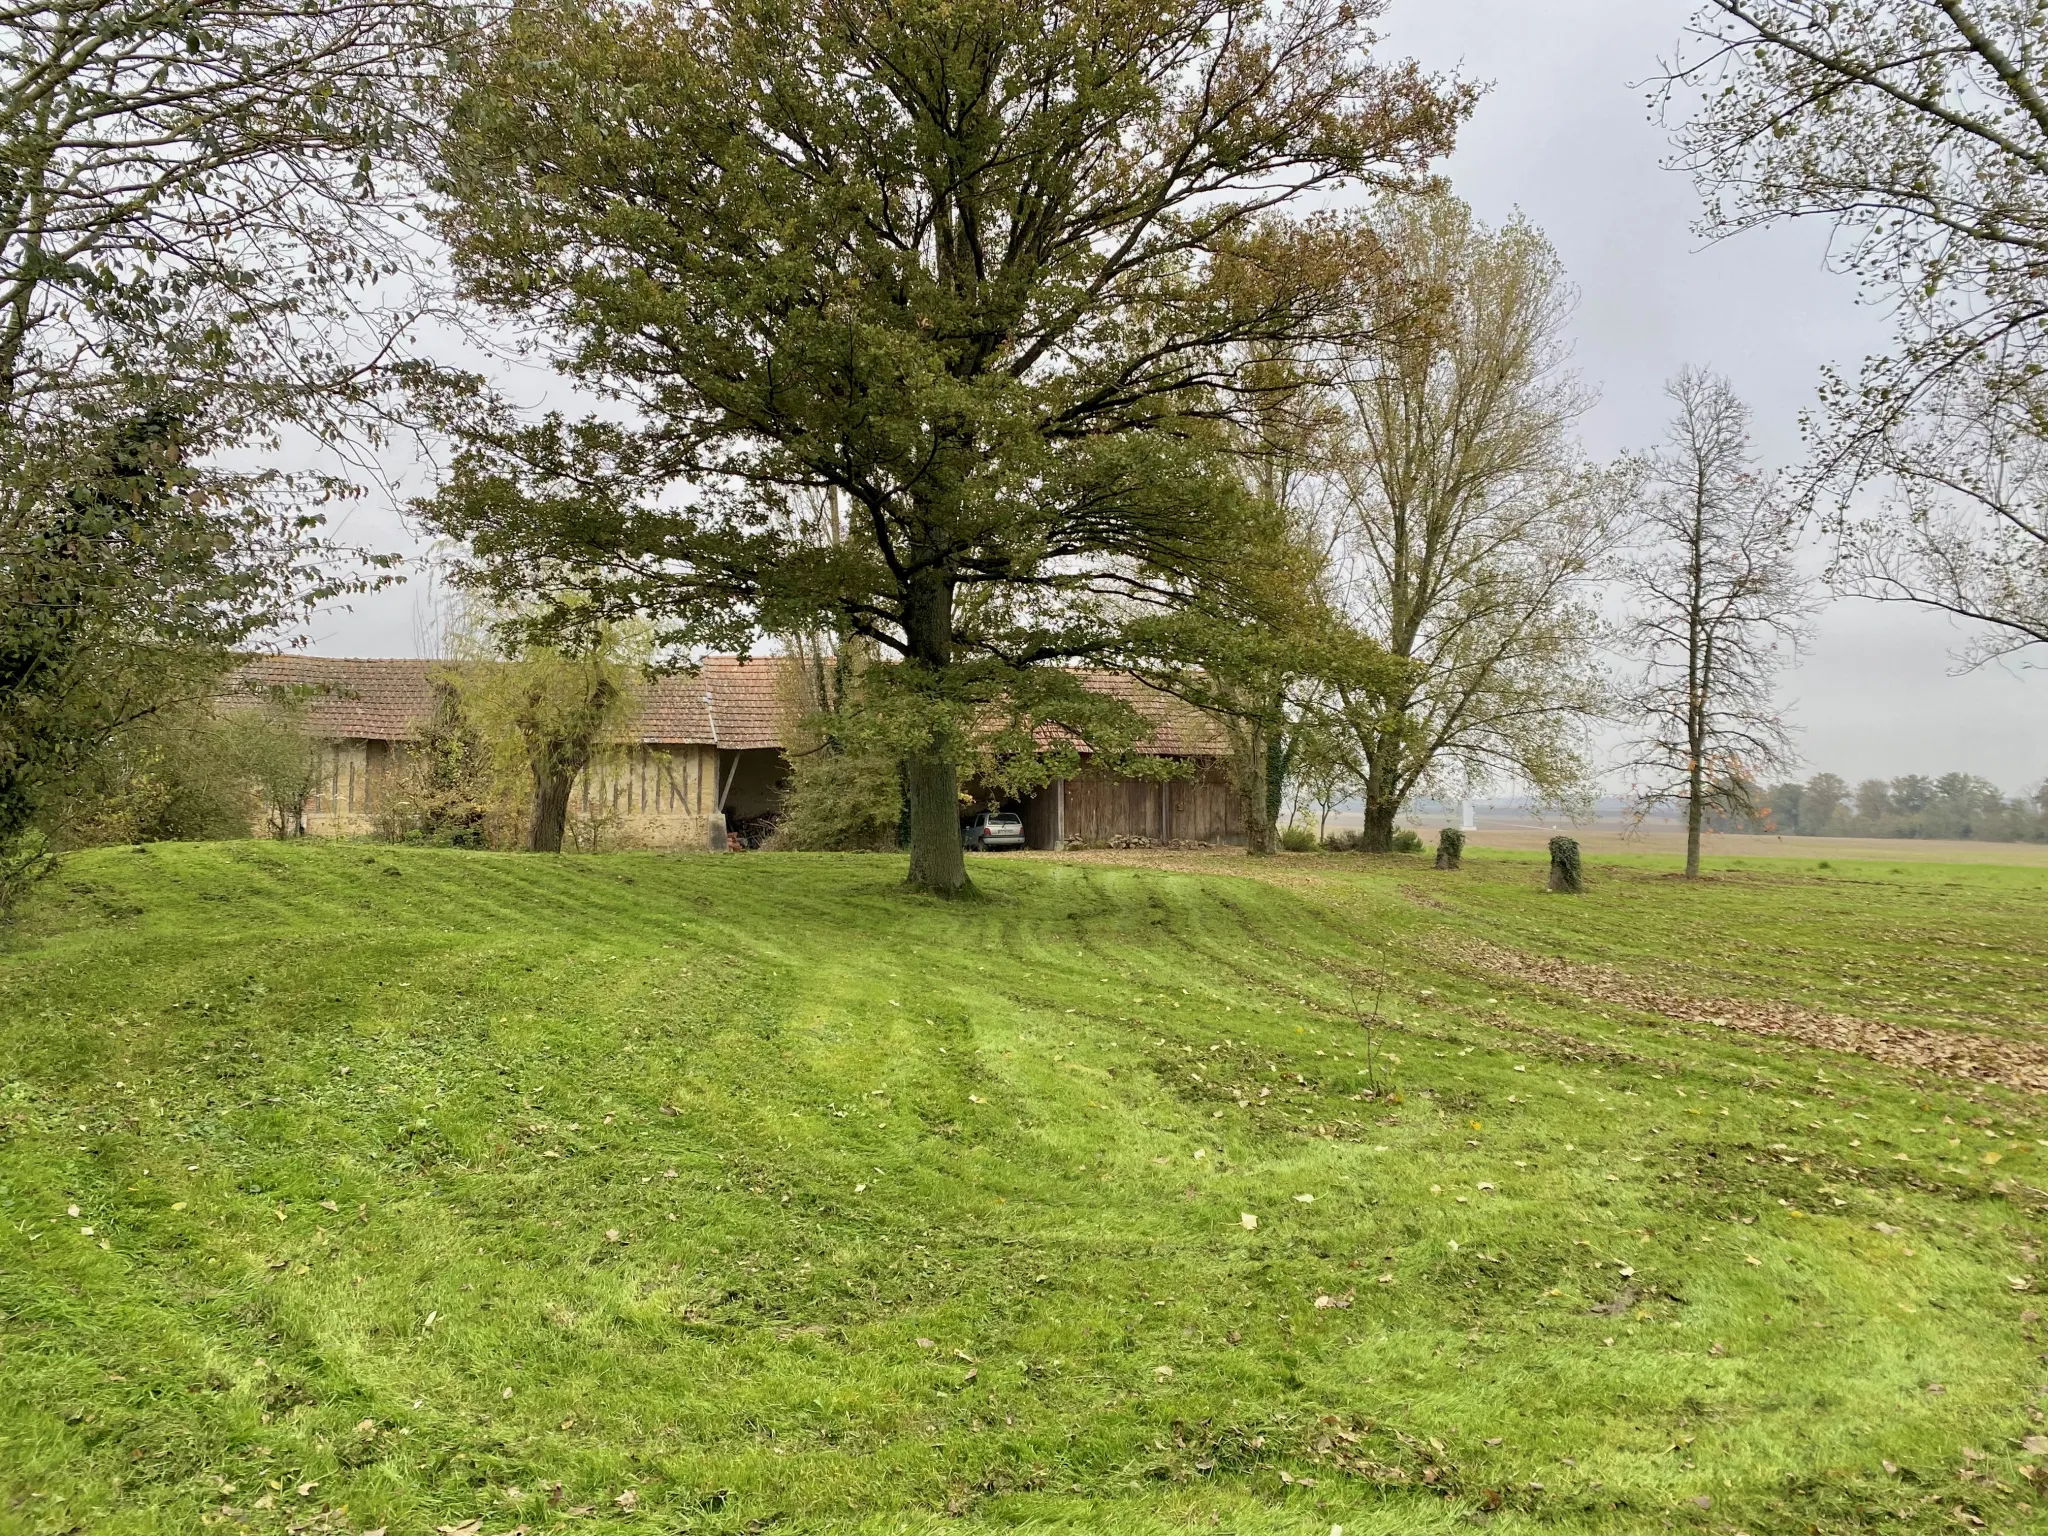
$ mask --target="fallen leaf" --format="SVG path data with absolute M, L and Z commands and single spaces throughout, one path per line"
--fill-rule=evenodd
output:
M 1898 1235 L 1902 1229 L 1896 1226 L 1881 1222 L 1873 1223 L 1873 1229 L 1884 1235 Z
M 1161 1379 L 1170 1378 L 1174 1373 L 1173 1368 L 1169 1365 L 1162 1364 L 1154 1368 L 1154 1375 Z
M 2028 1454 L 2048 1454 L 2048 1436 L 2036 1434 L 2025 1437 L 2022 1442 L 2022 1449 Z
M 1247 1231 L 1256 1229 L 1258 1225 L 1258 1218 L 1254 1213 L 1245 1212 L 1240 1215 L 1240 1224 Z
M 313 1480 L 298 1485 L 297 1492 L 300 1497 L 309 1497 L 318 1486 L 318 1480 Z
M 66 1215 L 71 1218 L 78 1218 L 81 1214 L 81 1209 L 77 1204 L 72 1204 L 66 1207 Z
M 456 1524 L 444 1525 L 435 1527 L 436 1536 L 478 1536 L 484 1521 L 479 1517 Z
M 1384 1285 L 1394 1283 L 1395 1276 L 1390 1273 L 1384 1273 L 1377 1277 L 1377 1283 Z
M 1305 1204 L 1314 1202 L 1314 1195 L 1307 1193 L 1299 1193 L 1294 1198 L 1295 1202 Z
M 636 1491 L 628 1488 L 615 1498 L 613 1502 L 623 1511 L 629 1513 L 636 1509 L 638 1500 Z
M 330 1212 L 338 1212 L 339 1207 L 336 1202 L 331 1199 L 326 1199 L 319 1202 L 320 1208 Z
M 1755 1266 L 1760 1266 L 1762 1261 L 1754 1256 L 1745 1255 L 1745 1262 L 1750 1265 Z
M 932 1339 L 925 1337 L 919 1337 L 914 1340 L 917 1347 L 926 1349 L 935 1347 Z

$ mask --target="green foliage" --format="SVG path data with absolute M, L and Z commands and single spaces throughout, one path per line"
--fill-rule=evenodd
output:
M 1411 828 L 1403 828 L 1396 831 L 1390 840 L 1390 851 L 1399 854 L 1416 854 L 1424 851 L 1424 843 L 1419 834 Z
M 499 846 L 511 846 L 508 809 L 502 802 L 491 748 L 465 702 L 460 673 L 452 672 L 432 678 L 433 704 L 429 717 L 415 726 L 403 746 L 389 790 L 380 829 L 391 841 L 474 848 L 489 845 L 495 830 Z
M 348 489 L 318 476 L 241 475 L 219 467 L 292 421 L 331 443 L 381 389 L 400 334 L 418 319 L 405 291 L 419 249 L 413 226 L 386 217 L 385 180 L 417 118 L 427 56 L 450 9 L 384 0 L 328 0 L 301 6 L 248 6 L 236 0 L 86 0 L 9 10 L 0 62 L 0 662 L 0 911 L 76 825 L 208 820 L 159 775 L 154 811 L 139 778 L 125 807 L 108 786 L 124 770 L 95 761 L 127 726 L 205 698 L 232 664 L 229 652 L 302 616 L 307 604 L 360 581 L 330 578 L 343 556 L 319 539 L 314 505 Z
M 71 441 L 61 464 L 6 457 L 24 446 L 0 433 L 0 911 L 23 882 L 43 870 L 73 796 L 106 785 L 94 762 L 120 732 L 166 709 L 188 709 L 215 693 L 238 645 L 293 618 L 307 601 L 335 590 L 317 575 L 303 517 L 268 500 L 262 487 L 193 470 L 188 422 L 173 410 L 152 410 L 121 417 Z
M 518 7 L 467 67 L 444 146 L 442 229 L 471 296 L 551 334 L 572 377 L 641 403 L 638 420 L 519 423 L 456 401 L 448 414 L 464 445 L 428 516 L 474 551 L 478 572 L 502 598 L 527 596 L 537 567 L 607 613 L 645 613 L 669 643 L 745 647 L 758 633 L 847 632 L 901 662 L 883 719 L 897 731 L 912 815 L 911 883 L 941 893 L 966 886 L 954 815 L 959 767 L 988 703 L 1027 695 L 1040 668 L 1110 654 L 1132 612 L 1175 607 L 1184 585 L 1233 558 L 1243 503 L 1218 421 L 1237 412 L 1240 355 L 1357 324 L 1360 237 L 1333 220 L 1289 225 L 1284 211 L 1346 181 L 1408 186 L 1450 143 L 1471 91 L 1371 59 L 1373 0 L 1225 0 L 1200 6 L 968 0 L 945 6 L 733 0 L 620 7 L 548 0 Z M 810 535 L 797 503 L 823 490 L 851 509 L 840 539 Z
M 486 620 L 471 644 L 485 656 L 446 667 L 444 676 L 459 698 L 461 733 L 472 733 L 489 761 L 491 816 L 501 829 L 491 840 L 499 846 L 520 846 L 536 852 L 560 853 L 570 828 L 572 790 L 578 778 L 616 751 L 619 735 L 634 715 L 635 660 L 642 652 L 638 628 L 593 622 L 586 611 L 580 624 L 555 645 L 523 637 L 523 615 L 502 615 Z M 475 770 L 450 762 L 445 770 L 460 777 L 459 792 L 469 793 Z M 459 737 L 443 741 L 443 752 L 468 749 L 468 740 Z M 578 837 L 594 844 L 601 827 L 578 827 Z M 491 645 L 504 647 L 498 655 L 487 653 Z
M 225 767 L 254 789 L 268 835 L 278 840 L 305 835 L 304 807 L 319 785 L 322 765 L 321 743 L 307 733 L 304 697 L 286 689 L 266 694 L 226 715 L 220 726 Z
M 1291 824 L 1282 831 L 1279 842 L 1283 851 L 1296 853 L 1313 852 L 1320 846 L 1313 829 L 1299 823 Z
M 1803 836 L 1817 835 L 2048 842 L 2048 786 L 2027 797 L 2008 797 L 1996 784 L 1976 776 L 1952 772 L 1933 779 L 1912 774 L 1889 780 L 1867 779 L 1853 790 L 1837 775 L 1823 773 L 1805 783 L 1781 782 L 1757 797 L 1763 808 L 1756 829 Z
M 1553 247 L 1521 217 L 1490 229 L 1448 193 L 1423 199 L 1385 199 L 1373 208 L 1371 224 L 1418 304 L 1407 324 L 1376 326 L 1348 346 L 1338 445 L 1327 466 L 1330 531 L 1345 569 L 1344 614 L 1388 659 L 1367 684 L 1341 687 L 1329 706 L 1355 767 L 1368 851 L 1390 850 L 1400 809 L 1418 795 L 1505 778 L 1526 784 L 1543 798 L 1571 802 L 1589 795 L 1589 734 L 1608 693 L 1596 659 L 1602 630 L 1596 590 L 1619 512 L 1616 478 L 1583 463 L 1573 428 L 1591 400 L 1570 368 L 1568 333 L 1573 296 Z
M 237 761 L 227 724 L 208 702 L 172 703 L 114 733 L 66 795 L 56 827 L 59 845 L 69 848 L 168 841 L 193 841 L 247 837 L 259 809 Z
M 1617 860 L 1572 904 L 1544 897 L 1537 860 L 1474 854 L 1450 913 L 1412 900 L 1413 869 L 1365 862 L 1283 882 L 1007 860 L 979 875 L 995 899 L 963 907 L 896 899 L 894 857 L 620 855 L 557 861 L 308 841 L 96 850 L 69 862 L 0 959 L 1 1522 L 198 1533 L 224 1502 L 257 1531 L 345 1505 L 354 1528 L 591 1530 L 590 1506 L 622 1529 L 985 1536 L 1034 1528 L 1160 1536 L 1197 1526 L 1281 1536 L 1462 1530 L 1501 1491 L 1489 1528 L 1633 1536 L 1644 1528 L 1857 1531 L 1952 1532 L 1961 1506 L 1995 1530 L 2027 1530 L 2023 1404 L 2041 1377 L 2011 1284 L 2042 1235 L 2026 1194 L 2047 1131 L 2037 1098 L 1532 987 L 1475 967 L 1487 951 L 1619 967 L 1686 996 L 1817 997 L 1891 1024 L 2018 1033 L 2034 1026 L 2048 870 L 1770 865 L 1702 884 L 1669 880 L 1670 861 Z M 1748 937 L 1743 963 L 1709 977 L 1677 962 L 1705 931 Z M 1365 1014 L 1402 1102 L 1371 1093 Z M 1965 933 L 1971 964 L 1928 968 Z M 1923 1479 L 1909 1500 L 1885 1459 Z
M 841 852 L 877 852 L 893 850 L 898 846 L 903 806 L 900 770 L 895 760 L 882 756 L 823 747 L 792 759 L 779 823 L 769 845 L 778 850 Z

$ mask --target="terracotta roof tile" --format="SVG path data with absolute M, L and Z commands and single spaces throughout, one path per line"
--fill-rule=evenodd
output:
M 235 680 L 240 686 L 235 692 L 283 688 L 306 689 L 307 724 L 312 734 L 342 739 L 401 740 L 430 715 L 434 696 L 432 673 L 441 663 L 415 659 L 338 659 L 293 655 L 254 657 L 240 668 Z
M 707 657 L 696 674 L 662 677 L 646 687 L 629 739 L 655 745 L 715 745 L 728 749 L 773 748 L 783 744 L 785 717 L 782 684 L 788 662 L 780 657 Z M 308 724 L 316 734 L 340 739 L 403 740 L 432 713 L 435 672 L 446 663 L 417 659 L 345 659 L 286 655 L 251 658 L 237 673 L 245 688 L 295 687 L 311 690 L 307 703 Z M 1121 697 L 1160 723 L 1157 734 L 1146 750 L 1161 755 L 1215 755 L 1228 749 L 1216 724 L 1183 703 L 1122 674 L 1091 673 L 1087 686 Z

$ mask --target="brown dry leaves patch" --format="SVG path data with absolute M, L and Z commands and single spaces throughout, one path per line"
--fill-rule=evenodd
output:
M 1446 937 L 1433 945 L 1443 959 L 1474 966 L 1496 976 L 1553 987 L 1589 999 L 1686 1022 L 1713 1025 L 1859 1055 L 1890 1066 L 1919 1069 L 1954 1078 L 1992 1083 L 2032 1093 L 2048 1093 L 2048 1050 L 2024 1043 L 1965 1033 L 1878 1022 L 1781 1003 L 1697 998 L 1666 990 L 1611 966 L 1527 954 L 1463 935 L 1454 941 Z
M 1498 977 L 1542 984 L 1581 997 L 1689 1023 L 1710 1025 L 1858 1055 L 1889 1066 L 1929 1071 L 1947 1077 L 1995 1084 L 2035 1094 L 2048 1094 L 2048 1049 L 1993 1037 L 1868 1020 L 1781 1003 L 1698 998 L 1665 989 L 1613 966 L 1526 954 L 1473 937 L 1441 935 L 1426 944 L 1438 961 L 1453 969 L 1477 969 Z M 1048 856 L 1062 861 L 1142 867 L 1183 874 L 1238 876 L 1298 890 L 1333 885 L 1312 859 L 1229 857 L 1230 851 L 1188 852 L 1156 849 L 1071 851 Z M 1402 894 L 1430 908 L 1452 910 L 1406 886 Z

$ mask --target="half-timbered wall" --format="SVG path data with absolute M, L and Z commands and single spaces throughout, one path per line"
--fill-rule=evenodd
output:
M 637 746 L 581 777 L 572 793 L 572 806 L 583 831 L 594 835 L 599 847 L 670 847 L 700 849 L 707 845 L 710 818 L 719 812 L 720 762 L 716 748 L 695 746 Z

